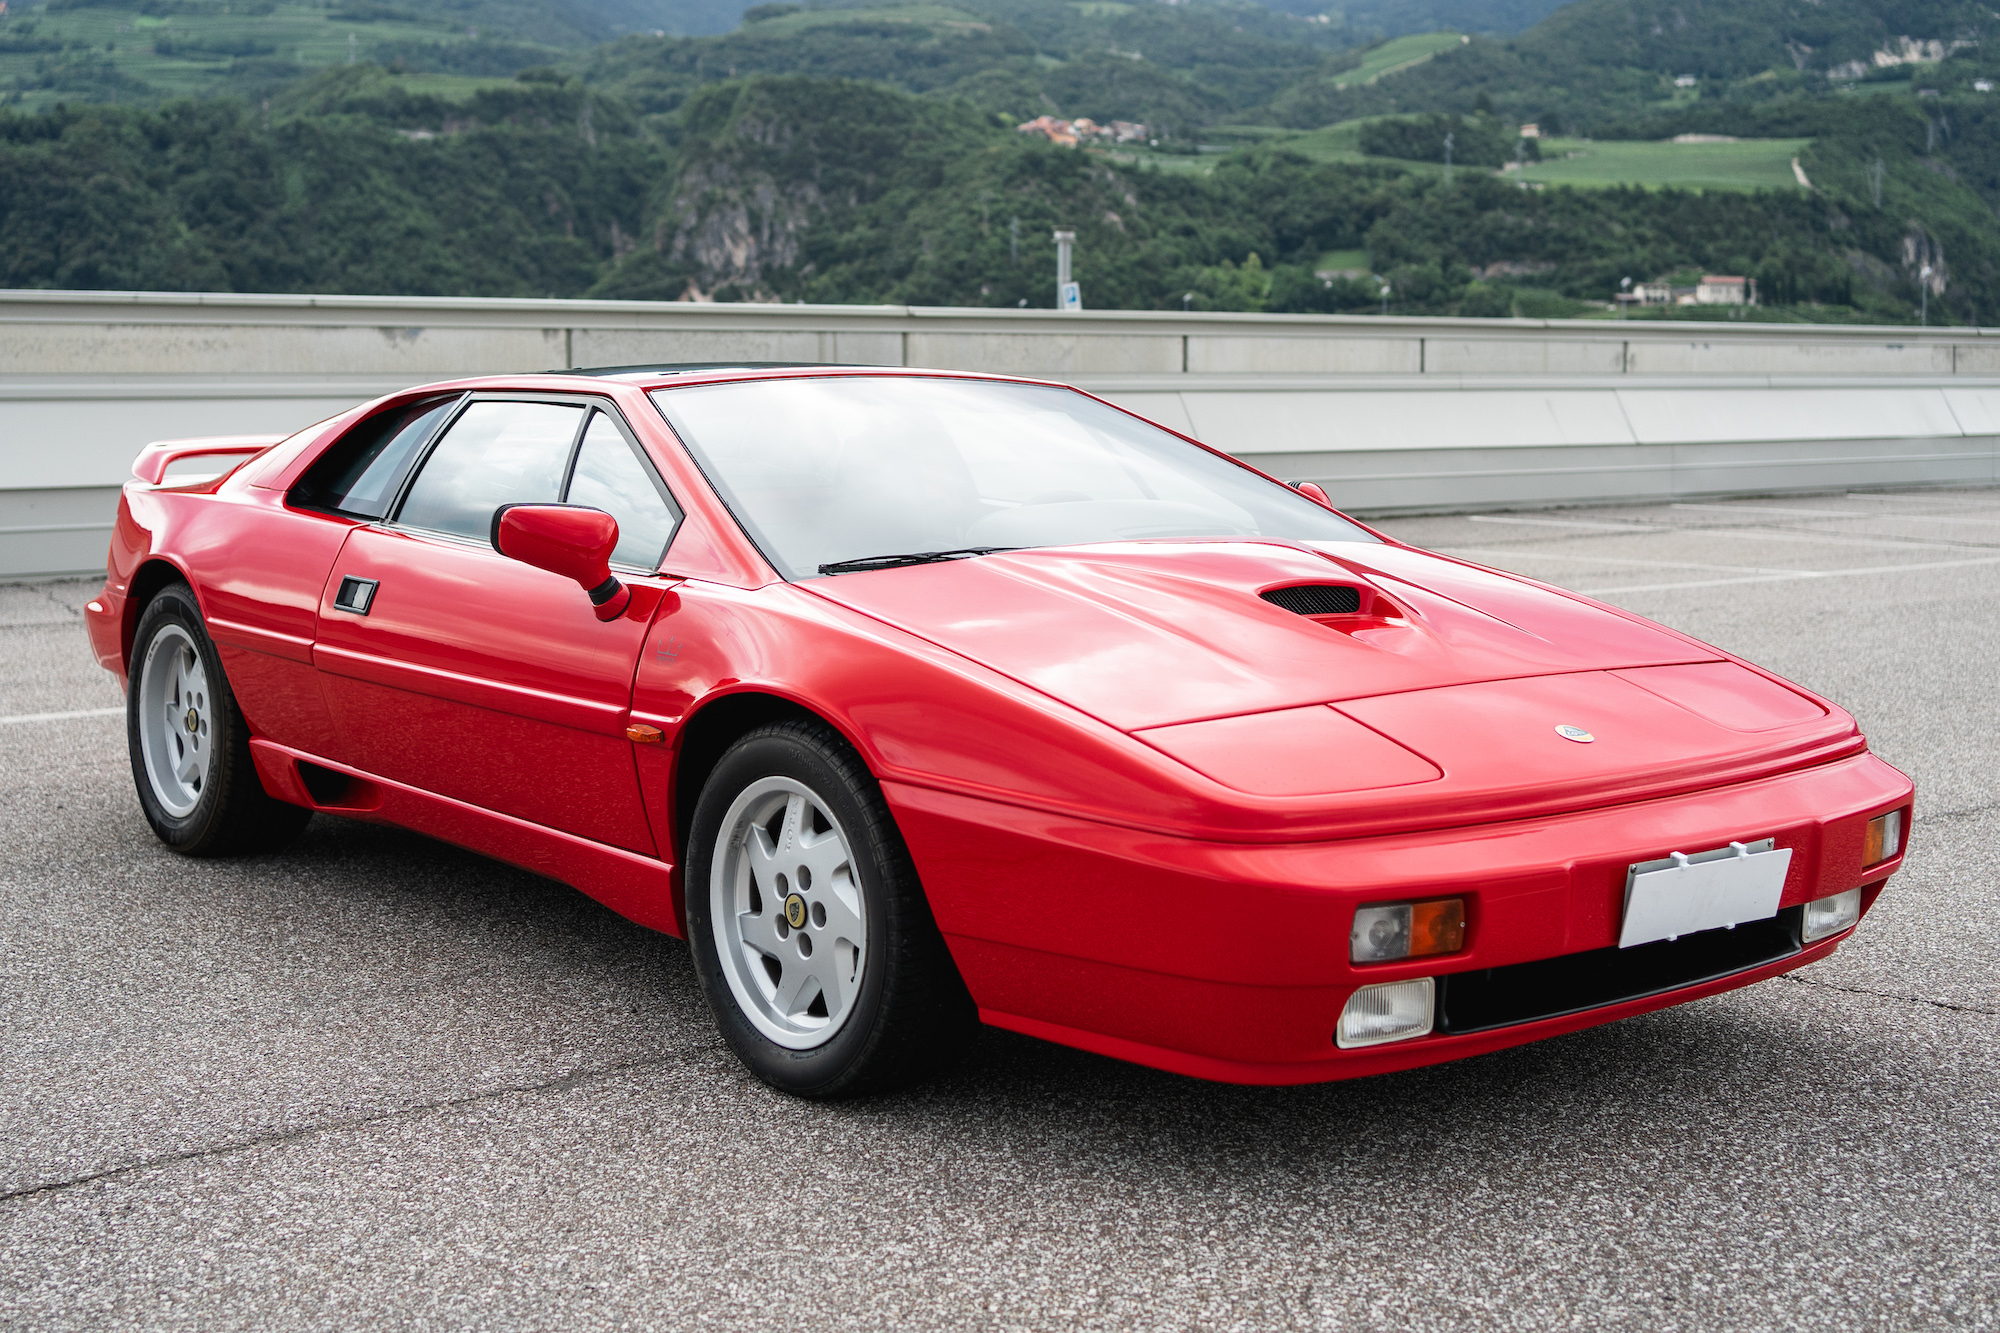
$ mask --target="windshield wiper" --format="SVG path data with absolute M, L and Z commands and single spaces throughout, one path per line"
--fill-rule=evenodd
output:
M 829 575 L 956 560 L 997 552 L 1020 549 L 1016 547 L 989 546 L 870 556 L 821 564 L 817 569 L 820 574 Z

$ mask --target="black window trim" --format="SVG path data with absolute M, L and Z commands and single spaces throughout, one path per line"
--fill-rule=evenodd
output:
M 567 497 L 583 440 L 594 415 L 600 412 L 610 420 L 640 463 L 642 469 L 672 517 L 672 526 L 657 562 L 650 567 L 613 562 L 613 568 L 649 576 L 657 574 L 684 523 L 685 513 L 613 401 L 596 395 L 498 390 L 466 393 L 438 429 L 434 431 L 402 475 L 383 519 L 375 520 L 380 526 L 402 532 L 491 550 L 489 541 L 402 523 L 400 515 L 412 487 L 438 445 L 472 405 L 481 402 L 509 402 L 540 403 L 584 409 L 572 435 L 558 496 Z

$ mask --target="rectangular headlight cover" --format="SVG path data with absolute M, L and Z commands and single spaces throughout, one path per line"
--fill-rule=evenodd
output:
M 1431 1032 L 1433 1024 L 1435 979 L 1425 977 L 1361 987 L 1350 996 L 1341 1014 L 1335 1037 L 1337 1046 L 1346 1050 L 1418 1037 Z
M 1859 920 L 1861 901 L 1861 890 L 1856 888 L 1807 903 L 1804 909 L 1801 934 L 1803 942 L 1808 944 L 1849 929 Z

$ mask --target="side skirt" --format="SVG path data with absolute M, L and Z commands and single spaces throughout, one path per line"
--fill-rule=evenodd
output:
M 685 933 L 673 865 L 667 862 L 589 840 L 375 776 L 260 738 L 251 738 L 250 747 L 266 790 L 281 800 L 349 818 L 404 827 L 568 884 L 636 923 L 684 939 Z

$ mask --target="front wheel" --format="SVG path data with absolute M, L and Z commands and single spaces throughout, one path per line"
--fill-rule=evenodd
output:
M 743 1063 L 767 1083 L 797 1095 L 820 1098 L 856 1095 L 905 1081 L 952 1054 L 970 1025 L 971 1005 L 933 920 L 910 858 L 874 780 L 858 757 L 830 727 L 802 720 L 770 724 L 741 737 L 724 755 L 704 787 L 693 820 L 686 880 L 689 939 L 698 972 L 721 1032 Z
M 248 731 L 192 593 L 184 584 L 170 584 L 156 595 L 142 613 L 134 638 L 127 697 L 128 745 L 140 803 L 154 832 L 171 850 L 194 857 L 273 849 L 291 840 L 303 829 L 312 812 L 271 798 L 263 789 L 248 746 Z

